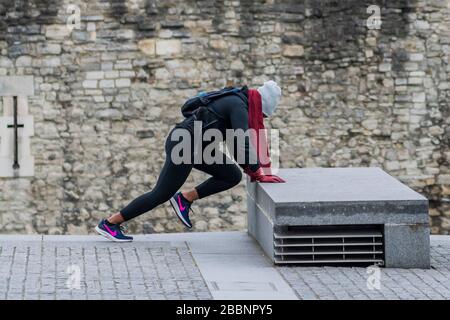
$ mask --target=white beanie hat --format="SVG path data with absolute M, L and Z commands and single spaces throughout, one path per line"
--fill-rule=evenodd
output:
M 263 86 L 260 87 L 256 90 L 260 93 L 262 100 L 262 112 L 267 116 L 271 116 L 274 112 L 280 99 L 281 95 L 281 88 L 274 81 L 270 80 L 265 82 Z

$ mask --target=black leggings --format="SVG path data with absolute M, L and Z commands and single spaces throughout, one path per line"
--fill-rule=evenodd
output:
M 153 190 L 140 196 L 135 199 L 124 208 L 120 212 L 126 222 L 144 213 L 169 200 L 182 186 L 188 177 L 193 167 L 212 176 L 195 188 L 200 199 L 208 196 L 231 188 L 239 183 L 242 178 L 242 173 L 238 166 L 235 164 L 224 154 L 222 164 L 174 164 L 170 156 L 173 148 L 178 142 L 170 139 L 173 130 L 167 138 L 165 145 L 166 159 L 157 182 Z

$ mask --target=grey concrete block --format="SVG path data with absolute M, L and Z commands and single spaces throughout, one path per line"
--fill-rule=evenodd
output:
M 405 237 L 395 245 L 387 243 L 385 248 L 403 252 L 394 258 L 389 256 L 389 266 L 429 268 L 429 239 L 424 237 L 429 232 L 428 223 L 428 200 L 379 168 L 307 168 L 305 169 L 280 169 L 278 174 L 288 182 L 283 184 L 251 183 L 247 179 L 248 232 L 259 242 L 266 253 L 273 253 L 273 242 L 270 250 L 268 237 L 273 236 L 273 229 L 283 226 L 328 226 L 351 225 L 407 225 L 412 227 L 411 231 L 401 228 L 386 229 L 389 233 L 385 241 Z M 413 253 L 421 255 L 421 257 L 412 257 Z
M 420 222 L 427 222 L 428 202 L 426 198 L 411 189 L 379 168 L 308 168 L 304 169 L 280 169 L 279 175 L 288 181 L 284 184 L 258 184 L 251 187 L 258 204 L 270 217 L 274 224 L 291 225 L 296 225 L 300 222 L 304 225 L 313 225 L 319 222 L 330 224 L 339 223 L 342 219 L 346 219 L 353 224 L 363 222 L 376 224 L 385 220 L 387 215 L 397 223 L 410 223 L 420 218 Z

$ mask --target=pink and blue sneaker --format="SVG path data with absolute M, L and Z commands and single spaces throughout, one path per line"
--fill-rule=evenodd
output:
M 175 211 L 178 217 L 184 225 L 188 227 L 188 228 L 192 228 L 192 226 L 191 222 L 189 218 L 189 211 L 192 203 L 185 199 L 181 192 L 177 192 L 170 200 L 170 203 Z
M 117 242 L 128 242 L 133 241 L 133 237 L 127 236 L 123 234 L 123 227 L 118 224 L 113 224 L 109 223 L 106 219 L 104 219 L 100 221 L 100 222 L 95 228 L 96 231 L 101 235 L 105 237 L 110 240 Z

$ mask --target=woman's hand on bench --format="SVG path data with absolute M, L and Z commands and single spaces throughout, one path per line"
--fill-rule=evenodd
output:
M 252 183 L 253 182 L 258 181 L 258 182 L 265 183 L 282 183 L 286 182 L 286 181 L 279 177 L 275 175 L 264 175 L 262 168 L 259 168 L 257 171 L 253 172 L 248 168 L 247 167 L 244 171 L 250 178 Z

